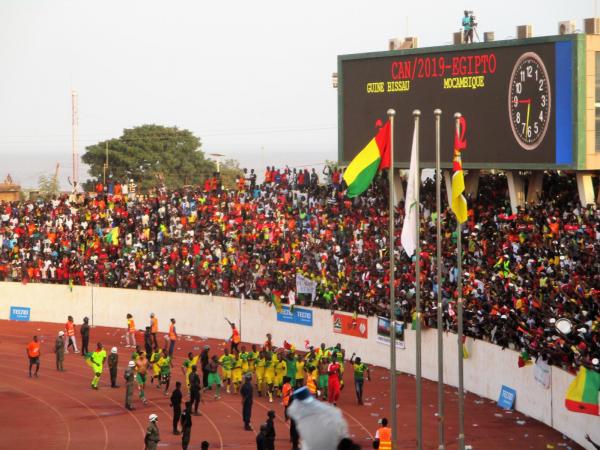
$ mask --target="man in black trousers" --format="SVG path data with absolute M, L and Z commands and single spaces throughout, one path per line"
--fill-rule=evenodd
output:
M 197 366 L 192 366 L 192 371 L 189 376 L 190 401 L 194 407 L 194 415 L 198 416 L 199 414 L 198 410 L 200 399 L 201 381 L 199 376 L 197 372 Z
M 88 348 L 90 333 L 89 321 L 88 317 L 84 317 L 83 319 L 83 323 L 80 328 L 80 332 L 82 340 L 82 349 L 81 353 L 83 357 L 89 352 Z
M 275 416 L 275 410 L 270 410 L 267 415 L 266 428 L 265 436 L 266 450 L 275 450 L 274 443 L 276 437 L 276 433 L 274 424 Z
M 178 424 L 181 414 L 181 407 L 182 397 L 181 386 L 181 382 L 177 381 L 176 386 L 171 395 L 170 400 L 170 405 L 173 409 L 173 434 L 176 435 L 182 434 L 178 430 Z
M 205 389 L 208 388 L 208 376 L 210 372 L 208 366 L 210 361 L 210 357 L 209 353 L 210 347 L 207 345 L 205 345 L 204 348 L 200 354 L 200 359 L 203 377 L 203 386 Z
M 191 437 L 192 419 L 192 405 L 191 401 L 185 401 L 185 411 L 181 415 L 182 437 L 182 449 L 187 450 L 188 448 Z
M 245 381 L 240 390 L 240 394 L 242 395 L 243 415 L 244 429 L 248 431 L 252 431 L 253 429 L 250 424 L 252 408 L 253 400 L 253 396 L 252 375 L 249 373 L 245 375 Z

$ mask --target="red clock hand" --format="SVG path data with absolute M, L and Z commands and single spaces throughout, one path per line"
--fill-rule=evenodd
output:
M 518 100 L 518 103 L 529 104 L 531 103 L 531 99 L 528 99 L 524 100 Z

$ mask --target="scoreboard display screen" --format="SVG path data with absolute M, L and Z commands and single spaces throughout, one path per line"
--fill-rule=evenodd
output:
M 420 128 L 420 157 L 422 167 L 433 167 L 435 159 L 435 125 L 433 111 L 437 108 L 442 110 L 441 128 L 442 162 L 445 167 L 450 167 L 454 132 L 454 112 L 460 112 L 467 121 L 467 149 L 463 154 L 463 166 L 474 168 L 522 169 L 533 168 L 567 168 L 574 165 L 574 135 L 576 46 L 572 37 L 561 37 L 489 43 L 436 48 L 342 56 L 338 57 L 339 133 L 339 158 L 341 163 L 348 163 L 376 134 L 378 125 L 386 121 L 388 108 L 396 109 L 394 162 L 397 167 L 408 167 L 414 122 L 412 112 L 417 109 L 421 111 Z

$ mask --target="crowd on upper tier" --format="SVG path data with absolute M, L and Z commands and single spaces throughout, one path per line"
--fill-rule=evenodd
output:
M 73 284 L 187 292 L 249 298 L 270 301 L 276 293 L 286 301 L 291 295 L 297 303 L 370 315 L 389 314 L 387 180 L 379 176 L 367 192 L 353 200 L 346 197 L 340 170 L 326 167 L 324 172 L 268 168 L 261 184 L 253 171 L 244 171 L 233 189 L 223 189 L 217 175 L 208 179 L 204 185 L 171 191 L 161 188 L 147 195 L 133 195 L 129 186 L 112 183 L 74 201 L 67 196 L 45 201 L 41 200 L 0 203 L 0 280 Z M 541 201 L 512 213 L 507 200 L 506 178 L 499 175 L 483 175 L 476 200 L 470 198 L 468 220 L 463 229 L 463 276 L 466 334 L 547 359 L 552 363 L 571 368 L 581 363 L 591 366 L 593 358 L 600 358 L 599 338 L 600 314 L 600 211 L 592 206 L 583 207 L 578 203 L 575 179 L 566 175 L 547 174 Z M 424 327 L 436 327 L 436 292 L 442 290 L 445 329 L 456 330 L 456 225 L 451 211 L 442 212 L 443 263 L 442 285 L 438 286 L 435 275 L 436 233 L 434 181 L 428 178 L 421 189 L 421 278 Z M 401 201 L 396 209 L 396 256 L 397 318 L 411 323 L 415 305 L 415 267 L 399 245 L 405 207 Z M 318 282 L 315 300 L 294 293 L 297 272 Z M 566 336 L 555 331 L 555 319 L 570 318 L 574 331 Z

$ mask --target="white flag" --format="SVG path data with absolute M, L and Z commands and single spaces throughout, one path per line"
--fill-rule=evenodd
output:
M 416 198 L 417 184 L 419 181 L 419 163 L 416 157 L 416 144 L 417 138 L 416 127 L 413 136 L 410 164 L 405 201 L 405 216 L 401 236 L 401 243 L 408 256 L 412 256 L 415 252 L 418 237 L 416 228 L 418 219 L 417 214 L 417 203 L 418 199 Z

